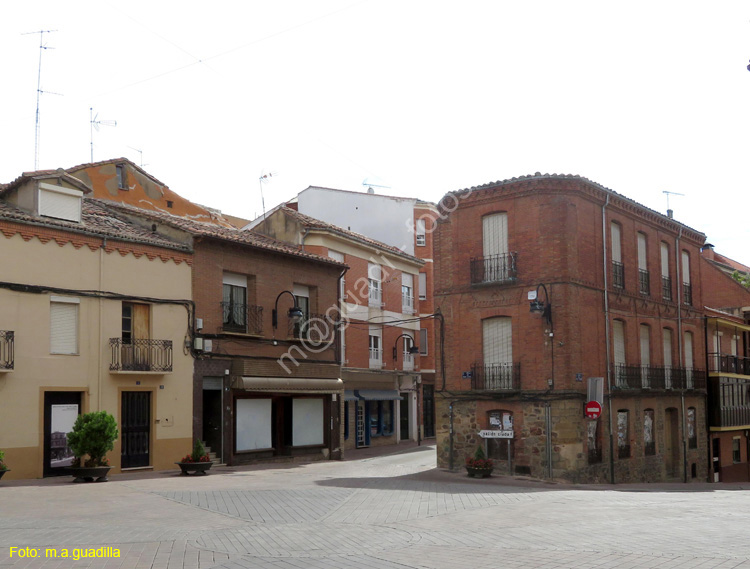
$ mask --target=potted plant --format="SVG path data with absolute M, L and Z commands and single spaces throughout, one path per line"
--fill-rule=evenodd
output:
M 107 481 L 107 475 L 111 467 L 106 457 L 106 453 L 114 448 L 114 442 L 119 435 L 115 418 L 105 410 L 78 415 L 72 431 L 67 436 L 68 444 L 75 456 L 71 469 L 75 482 Z
M 5 473 L 10 471 L 10 470 L 4 462 L 4 455 L 5 455 L 4 451 L 0 450 L 0 479 L 2 478 Z
M 466 467 L 469 477 L 476 477 L 483 478 L 490 477 L 494 467 L 493 461 L 487 458 L 481 445 L 478 446 L 473 458 L 468 456 L 466 459 Z
M 192 453 L 187 455 L 180 460 L 182 461 L 175 463 L 180 467 L 182 475 L 188 475 L 191 473 L 199 473 L 203 475 L 207 474 L 207 470 L 209 470 L 213 464 L 208 453 L 206 453 L 204 445 L 200 439 L 196 439 Z

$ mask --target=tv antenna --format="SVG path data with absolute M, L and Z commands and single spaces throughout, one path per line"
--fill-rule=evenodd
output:
M 140 157 L 140 168 L 142 168 L 144 167 L 143 160 L 143 151 L 139 149 L 132 147 L 129 146 L 127 147 L 139 153 Z
M 673 212 L 670 208 L 669 201 L 669 196 L 672 195 L 684 196 L 685 194 L 675 192 L 667 191 L 661 191 L 666 195 L 667 199 L 667 216 L 672 217 Z
M 40 95 L 45 93 L 48 94 L 60 95 L 62 94 L 49 91 L 43 91 L 41 88 L 41 74 L 42 54 L 45 49 L 55 49 L 44 44 L 44 34 L 56 32 L 58 30 L 40 30 L 38 31 L 25 33 L 20 35 L 40 34 L 38 73 L 37 95 L 36 100 L 35 125 L 35 147 L 34 170 L 38 170 L 39 154 L 40 124 Z
M 90 107 L 90 137 L 91 157 L 90 162 L 93 163 L 94 162 L 93 153 L 93 134 L 94 128 L 98 133 L 100 125 L 107 126 L 115 127 L 118 123 L 114 120 L 98 120 L 98 113 L 95 115 L 93 115 L 93 109 L 94 108 Z
M 262 202 L 263 216 L 264 222 L 266 218 L 266 214 L 264 202 L 263 192 L 262 190 L 264 182 L 269 183 L 274 176 L 278 176 L 278 172 L 267 172 L 263 169 L 259 178 L 259 182 L 261 198 Z

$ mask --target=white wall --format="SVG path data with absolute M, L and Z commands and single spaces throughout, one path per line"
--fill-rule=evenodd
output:
M 383 196 L 379 195 L 311 187 L 298 194 L 298 209 L 302 213 L 364 235 L 400 249 L 409 254 L 414 255 L 413 217 L 416 199 Z

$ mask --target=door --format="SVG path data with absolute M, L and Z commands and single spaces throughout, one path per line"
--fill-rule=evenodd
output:
M 121 435 L 121 468 L 130 468 L 150 466 L 150 451 L 151 393 L 143 391 L 135 392 L 122 392 Z
M 122 362 L 124 370 L 133 371 L 149 371 L 151 362 L 149 341 L 150 335 L 150 306 L 145 304 L 131 303 L 122 303 Z
M 71 432 L 76 419 L 81 411 L 81 392 L 44 392 L 44 424 L 43 477 L 69 474 L 68 468 L 74 459 L 73 454 L 67 444 L 67 433 Z
M 202 428 L 202 439 L 211 450 L 223 463 L 222 426 L 222 378 L 204 378 L 203 391 Z
M 679 473 L 678 469 L 679 463 L 679 448 L 678 413 L 676 408 L 668 408 L 665 412 L 665 427 L 664 434 L 665 438 L 664 457 L 666 473 L 667 477 L 679 477 Z
M 410 440 L 410 419 L 409 415 L 410 399 L 408 393 L 401 393 L 402 399 L 399 403 L 400 413 L 400 440 Z

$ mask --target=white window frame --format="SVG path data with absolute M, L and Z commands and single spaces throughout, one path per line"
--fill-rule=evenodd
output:
M 80 223 L 82 212 L 82 201 L 83 191 L 71 189 L 40 182 L 38 190 L 38 212 L 40 216 L 55 218 Z
M 402 273 L 402 313 L 407 314 L 414 314 L 415 310 L 414 287 L 414 278 L 412 274 L 406 273 Z
M 417 246 L 426 246 L 426 233 L 425 220 L 422 218 L 418 218 L 415 223 L 416 243 Z
M 418 347 L 420 355 L 428 355 L 429 351 L 428 342 L 428 338 L 429 336 L 427 328 L 421 328 L 419 332 L 420 332 L 420 338 Z
M 79 311 L 80 299 L 71 297 L 50 296 L 50 353 L 58 355 L 79 355 L 79 328 L 80 316 Z
M 382 329 L 377 327 L 370 327 L 368 339 L 369 367 L 372 369 L 378 369 L 382 368 L 383 347 L 382 338 Z
M 419 300 L 427 300 L 427 274 L 422 272 L 418 273 L 418 296 Z
M 383 303 L 382 298 L 382 273 L 381 266 L 373 263 L 368 263 L 368 305 L 374 307 L 382 307 Z

